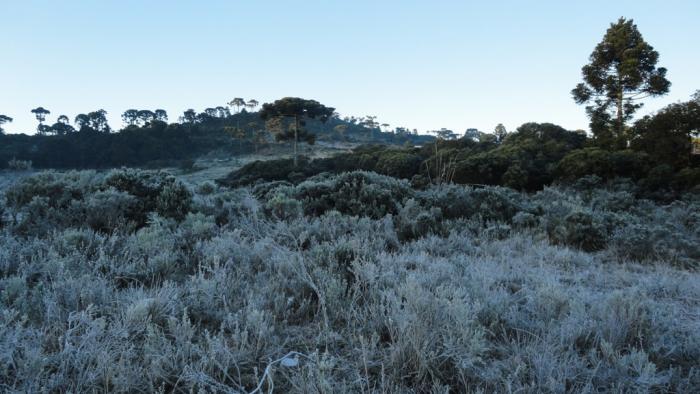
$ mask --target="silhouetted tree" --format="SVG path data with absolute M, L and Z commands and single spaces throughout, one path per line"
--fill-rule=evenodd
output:
M 577 85 L 571 92 L 577 104 L 593 103 L 585 108 L 591 120 L 591 128 L 600 145 L 622 147 L 626 146 L 625 123 L 642 104 L 638 101 L 644 98 L 666 94 L 671 84 L 665 77 L 667 69 L 656 66 L 659 55 L 644 39 L 631 19 L 620 18 L 616 23 L 612 24 L 601 41 L 590 56 L 590 63 L 582 68 L 584 82 Z
M 377 117 L 372 115 L 367 115 L 360 124 L 367 128 L 369 133 L 370 139 L 374 139 L 374 131 L 379 125 L 380 124 L 376 121 Z
M 142 123 L 144 125 L 156 119 L 156 116 L 154 112 L 149 110 L 139 110 L 137 113 L 137 117 Z
M 481 133 L 478 129 L 474 128 L 469 128 L 467 129 L 466 129 L 465 133 L 462 138 L 474 141 L 478 141 Z
M 10 123 L 14 120 L 10 117 L 5 115 L 0 115 L 0 134 L 3 133 L 4 133 L 4 129 L 2 127 L 3 124 Z
M 80 114 L 76 116 L 75 120 L 75 124 L 79 127 L 80 131 L 93 131 L 109 133 L 111 129 L 108 124 L 107 117 L 106 119 L 107 112 L 101 108 L 100 110 L 94 111 L 87 114 Z
M 271 103 L 264 103 L 260 112 L 260 117 L 264 120 L 272 118 L 293 118 L 292 131 L 284 130 L 277 132 L 276 137 L 279 140 L 294 140 L 294 165 L 296 166 L 298 162 L 298 156 L 297 145 L 300 137 L 312 145 L 315 139 L 314 134 L 308 132 L 307 130 L 300 127 L 305 125 L 305 119 L 319 119 L 324 124 L 333 113 L 335 108 L 327 107 L 314 100 L 310 100 L 294 97 L 286 97 Z
M 456 133 L 455 133 L 451 130 L 445 128 L 441 128 L 441 129 L 434 132 L 439 139 L 447 140 L 451 140 L 456 139 L 457 135 Z
M 43 123 L 45 120 L 47 115 L 50 114 L 50 111 L 42 107 L 38 107 L 36 108 L 31 110 L 31 113 L 33 113 L 39 122 L 37 129 L 39 133 L 45 133 L 46 131 L 44 127 L 43 128 Z
M 124 123 L 132 126 L 136 124 L 138 120 L 138 110 L 134 109 L 128 109 L 123 113 L 121 117 Z
M 229 102 L 228 105 L 234 107 L 236 107 L 236 112 L 238 113 L 240 112 L 240 108 L 244 107 L 246 104 L 245 100 L 242 98 L 235 98 Z
M 254 99 L 250 99 L 245 106 L 253 110 L 259 105 L 259 102 L 258 101 Z
M 204 113 L 207 117 L 212 118 L 216 118 L 218 114 L 218 111 L 215 109 L 217 108 L 205 108 Z
M 219 106 L 215 108 L 216 112 L 216 116 L 214 117 L 223 118 L 221 119 L 229 117 L 231 115 L 229 109 L 225 107 Z
M 161 121 L 163 122 L 167 122 L 168 118 L 168 116 L 166 111 L 162 109 L 156 109 L 154 112 L 155 120 Z
M 196 122 L 197 118 L 197 114 L 195 110 L 193 109 L 189 109 L 185 111 L 184 110 L 183 116 L 180 117 L 180 121 L 183 123 L 187 123 L 192 124 Z
M 76 131 L 70 124 L 68 116 L 64 115 L 60 115 L 57 119 L 56 123 L 53 124 L 50 128 L 50 132 L 56 135 L 64 135 L 69 134 Z
M 507 135 L 507 131 L 504 125 L 500 123 L 495 127 L 494 132 L 494 134 L 496 138 L 497 142 L 499 142 L 499 143 L 503 141 Z

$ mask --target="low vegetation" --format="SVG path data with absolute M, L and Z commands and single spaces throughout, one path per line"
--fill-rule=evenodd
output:
M 697 392 L 700 384 L 700 156 L 693 147 L 700 131 L 700 93 L 630 123 L 641 98 L 665 95 L 671 87 L 656 52 L 643 38 L 632 21 L 623 18 L 612 24 L 582 70 L 583 80 L 571 93 L 577 103 L 587 105 L 591 133 L 571 131 L 550 123 L 526 123 L 510 134 L 500 123 L 491 134 L 468 128 L 461 138 L 445 127 L 430 136 L 376 122 L 376 116 L 341 119 L 334 109 L 314 100 L 290 97 L 263 104 L 234 97 L 229 106 L 185 111 L 177 123 L 169 123 L 165 110 L 125 110 L 123 129 L 113 133 L 103 109 L 75 116 L 74 127 L 63 114 L 50 126 L 46 107 L 31 109 L 38 122 L 37 135 L 5 135 L 0 127 L 0 392 L 176 392 L 257 393 L 264 392 L 534 392 Z M 317 139 L 339 155 L 302 156 Z M 287 157 L 252 161 L 281 152 L 267 149 L 276 141 L 288 141 Z M 228 166 L 203 169 L 203 153 Z M 126 166 L 146 168 L 178 167 L 171 172 L 117 167 Z M 0 126 L 14 119 L 0 114 Z
M 119 170 L 108 172 L 47 172 L 8 181 L 2 201 L 0 240 L 0 387 L 8 392 L 163 391 L 251 392 L 256 388 L 301 392 L 514 391 L 540 392 L 647 391 L 689 392 L 700 385 L 700 336 L 698 263 L 700 259 L 700 199 L 690 194 L 666 206 L 636 197 L 633 182 L 604 182 L 595 177 L 528 195 L 507 188 L 448 185 L 413 188 L 408 181 L 368 172 L 317 175 L 300 182 L 261 182 L 250 188 L 224 188 L 210 182 L 187 186 L 166 173 Z

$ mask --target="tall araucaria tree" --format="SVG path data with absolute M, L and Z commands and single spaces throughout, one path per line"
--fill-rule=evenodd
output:
M 229 106 L 236 107 L 236 112 L 239 113 L 241 109 L 241 108 L 246 106 L 246 103 L 244 99 L 242 98 L 235 98 L 228 103 Z
M 664 95 L 669 91 L 670 83 L 665 77 L 667 70 L 662 67 L 656 67 L 659 56 L 658 52 L 644 40 L 641 34 L 631 19 L 620 18 L 617 22 L 612 24 L 590 56 L 590 63 L 582 67 L 583 81 L 572 90 L 573 99 L 579 104 L 589 104 L 586 109 L 591 121 L 591 129 L 598 144 L 607 148 L 625 148 L 629 139 L 626 132 L 625 124 L 643 104 L 639 101 L 645 98 Z
M 306 119 L 318 119 L 324 123 L 331 117 L 335 109 L 331 107 L 327 107 L 314 100 L 310 100 L 294 97 L 286 97 L 271 103 L 264 103 L 259 114 L 262 120 L 283 120 L 287 118 L 293 118 L 292 130 L 288 132 L 284 127 L 280 127 L 276 132 L 276 139 L 281 140 L 293 140 L 294 144 L 294 166 L 297 166 L 298 160 L 297 144 L 300 138 L 302 138 L 312 145 L 315 139 L 315 135 L 302 128 L 305 124 Z
M 33 113 L 38 121 L 39 121 L 39 124 L 37 128 L 38 132 L 42 134 L 46 131 L 44 127 L 43 128 L 43 123 L 46 119 L 46 115 L 50 114 L 50 111 L 42 107 L 38 107 L 36 108 L 31 110 L 31 113 Z

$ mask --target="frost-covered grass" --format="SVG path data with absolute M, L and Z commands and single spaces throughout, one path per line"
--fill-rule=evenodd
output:
M 107 174 L 77 173 L 39 175 L 4 188 L 6 220 L 0 234 L 0 387 L 3 392 L 243 392 L 260 391 L 303 392 L 694 392 L 700 385 L 700 279 L 697 271 L 698 203 L 691 198 L 666 206 L 635 200 L 621 190 L 578 191 L 551 188 L 530 197 L 500 188 L 471 190 L 457 186 L 413 191 L 406 183 L 364 172 L 312 179 L 297 185 L 279 183 L 229 191 L 209 182 L 184 186 L 166 175 L 119 171 Z

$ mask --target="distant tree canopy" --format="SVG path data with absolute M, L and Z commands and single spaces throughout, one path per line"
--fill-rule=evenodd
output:
M 76 116 L 74 122 L 79 127 L 79 131 L 83 132 L 90 131 L 107 133 L 111 133 L 111 128 L 108 123 L 107 117 L 107 112 L 102 109 L 84 114 L 80 114 Z
M 317 119 L 324 123 L 333 115 L 335 109 L 331 107 L 327 107 L 314 100 L 310 100 L 294 97 L 286 97 L 271 103 L 264 103 L 259 115 L 262 120 L 277 122 L 274 131 L 278 140 L 293 140 L 294 144 L 294 163 L 296 167 L 298 154 L 297 145 L 300 138 L 311 144 L 315 141 L 315 135 L 302 126 L 306 126 L 306 119 Z M 290 129 L 284 127 L 284 118 L 292 118 L 293 122 Z
M 644 39 L 631 19 L 620 18 L 617 22 L 612 24 L 601 41 L 590 56 L 590 63 L 582 67 L 583 81 L 571 91 L 575 101 L 580 104 L 590 104 L 585 108 L 591 120 L 590 126 L 598 145 L 605 148 L 626 148 L 629 138 L 625 131 L 625 122 L 630 119 L 633 113 L 642 106 L 640 99 L 667 94 L 671 83 L 665 78 L 666 68 L 656 66 L 659 55 Z
M 494 131 L 494 135 L 496 138 L 497 142 L 501 142 L 504 140 L 508 133 L 504 125 L 500 123 L 495 127 Z
M 2 115 L 0 113 L 0 134 L 3 133 L 4 133 L 4 129 L 2 127 L 3 124 L 9 123 L 13 121 L 13 118 L 9 117 L 10 116 Z
M 448 140 L 452 140 L 457 138 L 457 134 L 453 131 L 449 129 L 443 128 L 440 129 L 433 132 L 439 139 Z
M 6 168 L 11 159 L 32 161 L 35 168 L 101 168 L 146 165 L 150 166 L 179 165 L 178 161 L 191 159 L 213 151 L 218 151 L 236 155 L 255 152 L 272 143 L 271 132 L 279 129 L 270 127 L 274 122 L 264 122 L 258 114 L 246 111 L 258 105 L 256 100 L 248 100 L 245 107 L 237 113 L 224 106 L 211 107 L 199 112 L 192 109 L 186 110 L 179 119 L 180 123 L 166 124 L 167 114 L 164 110 L 129 109 L 120 114 L 125 127 L 115 133 L 107 121 L 107 113 L 103 110 L 79 114 L 72 125 L 68 116 L 60 114 L 53 125 L 47 125 L 48 118 L 44 113 L 42 132 L 34 135 L 15 134 L 3 135 L 0 145 L 0 168 Z M 433 137 L 411 133 L 377 132 L 371 136 L 358 119 L 351 123 L 339 118 L 337 114 L 329 117 L 303 118 L 304 126 L 299 128 L 301 132 L 329 141 L 367 142 L 400 145 L 407 143 L 413 145 L 431 141 Z M 285 127 L 285 132 L 291 134 L 293 125 L 290 118 L 276 120 Z M 0 126 L 9 122 L 10 116 L 0 117 Z M 344 131 L 342 137 L 336 130 L 337 125 Z M 327 127 L 322 126 L 322 119 L 329 123 Z
M 31 110 L 31 111 L 35 116 L 39 124 L 37 127 L 37 132 L 41 134 L 43 134 L 47 132 L 47 130 L 42 123 L 46 120 L 46 116 L 51 113 L 50 112 L 50 111 L 42 107 L 38 107 L 36 108 Z

